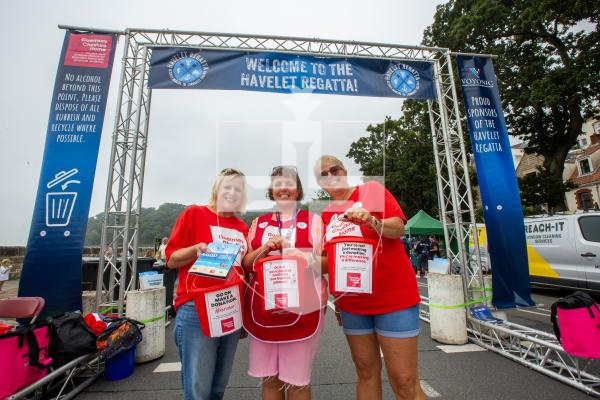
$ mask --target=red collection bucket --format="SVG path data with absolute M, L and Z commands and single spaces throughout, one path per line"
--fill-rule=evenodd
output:
M 307 261 L 304 257 L 279 255 L 264 258 L 256 262 L 254 268 L 257 283 L 256 288 L 258 296 L 261 300 L 263 310 L 268 312 L 273 311 L 285 310 L 289 311 L 300 310 L 305 306 L 305 286 L 306 272 L 308 265 Z
M 188 292 L 193 298 L 203 334 L 209 337 L 221 337 L 232 333 L 242 328 L 242 314 L 243 310 L 242 303 L 244 287 L 244 281 L 240 275 L 233 270 L 226 281 L 211 287 L 194 289 Z
M 342 236 L 334 238 L 326 243 L 326 247 L 329 267 L 328 271 L 330 279 L 330 291 L 333 295 L 350 294 L 360 294 L 369 295 L 375 292 L 373 276 L 377 267 L 377 243 L 373 240 L 361 237 Z

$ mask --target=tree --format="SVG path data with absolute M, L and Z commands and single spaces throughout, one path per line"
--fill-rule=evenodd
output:
M 563 183 L 563 181 L 556 181 L 547 170 L 539 169 L 537 174 L 529 174 L 522 178 L 518 178 L 518 182 L 521 194 L 522 204 L 527 207 L 527 213 L 531 210 L 535 214 L 540 213 L 540 205 L 547 204 L 550 208 L 557 204 L 559 204 L 563 201 L 565 192 L 571 190 L 575 187 L 571 182 Z
M 366 128 L 370 136 L 363 137 L 351 144 L 348 154 L 360 167 L 361 172 L 366 177 L 384 176 L 385 185 L 399 202 L 407 216 L 415 214 L 418 210 L 423 209 L 432 215 L 437 215 L 438 211 L 435 168 L 433 157 L 431 134 L 426 104 L 420 102 L 407 100 L 403 106 L 403 116 L 397 120 L 386 118 L 385 122 L 375 125 L 370 125 Z
M 140 215 L 139 238 L 139 246 L 152 246 L 156 238 L 168 237 L 177 218 L 181 212 L 185 209 L 185 205 L 174 203 L 165 203 L 156 208 L 142 208 Z M 104 221 L 104 213 L 100 213 L 95 216 L 88 219 L 88 223 L 85 242 L 85 246 L 100 246 L 102 225 Z
M 510 134 L 529 142 L 527 152 L 541 154 L 544 158 L 540 180 L 554 187 L 561 185 L 565 159 L 570 149 L 575 145 L 585 117 L 594 114 L 600 89 L 600 2 L 584 0 L 565 1 L 561 0 L 454 0 L 437 7 L 433 24 L 425 30 L 424 45 L 446 47 L 456 51 L 497 54 L 498 58 L 494 62 Z M 564 196 L 555 197 L 550 193 L 542 192 L 544 202 L 551 206 L 564 205 Z

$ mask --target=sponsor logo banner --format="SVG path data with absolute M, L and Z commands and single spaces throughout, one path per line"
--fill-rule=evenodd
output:
M 39 184 L 19 289 L 19 296 L 39 296 L 45 299 L 44 317 L 81 308 L 82 255 L 98 151 L 102 129 L 116 41 L 115 35 L 66 32 L 55 82 Z
M 491 58 L 458 56 L 457 60 L 470 135 L 476 166 L 487 233 L 488 246 L 493 278 L 493 304 L 499 308 L 509 308 L 517 306 L 530 306 L 535 305 L 530 296 L 530 285 L 524 223 L 519 192 L 506 125 Z
M 295 91 L 310 91 L 315 93 L 357 96 L 392 97 L 423 99 L 435 99 L 432 63 L 424 61 L 396 61 L 377 59 L 349 58 L 328 58 L 296 55 L 271 52 L 245 52 L 225 50 L 207 50 L 172 48 L 154 48 L 151 59 L 151 66 L 149 83 L 151 88 L 239 90 L 268 92 L 289 93 Z

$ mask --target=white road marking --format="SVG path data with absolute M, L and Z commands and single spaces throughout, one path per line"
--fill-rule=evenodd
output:
M 518 309 L 517 309 L 518 311 L 528 313 L 539 315 L 546 317 L 547 317 L 551 314 L 547 313 L 542 313 L 528 310 Z
M 181 363 L 179 362 L 174 362 L 170 363 L 162 363 L 157 366 L 153 371 L 153 373 L 175 372 L 177 372 L 181 371 Z
M 441 397 L 441 394 L 438 392 L 430 385 L 424 380 L 421 380 L 420 383 L 421 387 L 427 398 L 436 398 Z
M 418 286 L 425 287 L 429 287 L 427 286 L 429 285 L 425 284 L 418 282 Z
M 474 344 L 467 344 L 463 345 L 443 345 L 435 346 L 444 352 L 447 353 L 454 353 L 471 352 L 475 352 L 486 351 L 486 349 Z

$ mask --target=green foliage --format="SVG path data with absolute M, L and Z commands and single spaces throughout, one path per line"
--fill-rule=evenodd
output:
M 534 186 L 540 187 L 549 175 L 554 176 L 551 190 L 536 192 L 543 197 L 543 203 L 556 203 L 554 190 L 562 176 L 565 158 L 581 132 L 583 118 L 594 114 L 600 88 L 600 2 L 581 0 L 566 1 L 562 0 L 454 0 L 438 6 L 433 24 L 425 30 L 424 45 L 447 47 L 455 51 L 497 54 L 498 58 L 494 62 L 510 134 L 528 141 L 528 152 L 540 154 L 545 157 L 544 168 L 546 172 Z
M 387 189 L 396 197 L 407 217 L 414 215 L 418 210 L 423 209 L 431 215 L 437 215 L 438 204 L 437 200 L 435 166 L 433 158 L 431 134 L 426 103 L 408 100 L 403 104 L 403 116 L 397 120 L 386 118 L 385 122 L 367 127 L 368 135 L 352 143 L 347 156 L 352 158 L 360 167 L 361 171 L 366 178 L 371 177 L 384 176 Z
M 157 208 L 142 208 L 140 215 L 139 246 L 153 246 L 155 238 L 168 237 L 177 218 L 181 212 L 185 209 L 185 205 L 174 203 L 166 203 L 161 205 Z M 96 246 L 100 245 L 102 225 L 104 218 L 104 212 L 88 219 L 88 224 L 85 243 L 86 246 Z
M 518 179 L 522 202 L 524 206 L 528 207 L 527 212 L 531 209 L 532 214 L 539 212 L 540 205 L 547 205 L 549 209 L 556 211 L 563 211 L 564 193 L 573 189 L 574 185 L 570 182 L 564 183 L 562 179 L 556 179 L 556 177 L 542 168 L 539 168 L 537 173 L 528 175 Z

